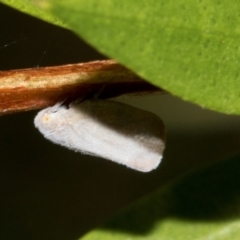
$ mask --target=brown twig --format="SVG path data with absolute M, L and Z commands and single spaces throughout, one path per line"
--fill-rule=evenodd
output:
M 74 64 L 52 67 L 25 69 L 0 72 L 0 114 L 24 111 L 42 108 L 52 105 L 58 101 L 64 99 L 73 99 L 82 96 L 90 96 L 98 91 L 104 86 L 104 89 L 100 95 L 100 98 L 108 98 L 115 97 L 126 94 L 148 94 L 154 92 L 164 92 L 164 91 L 148 83 L 121 65 L 112 60 L 107 60 L 103 61 L 97 61 L 86 63 Z

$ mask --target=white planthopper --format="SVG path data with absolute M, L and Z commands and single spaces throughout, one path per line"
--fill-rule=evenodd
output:
M 166 132 L 162 120 L 157 116 L 152 113 L 118 102 L 107 100 L 88 100 L 83 102 L 74 101 L 68 106 L 60 103 L 42 110 L 37 115 L 34 121 L 35 125 L 44 136 L 51 141 L 78 152 L 101 157 L 125 165 L 130 168 L 144 172 L 148 172 L 156 168 L 161 161 L 165 145 Z

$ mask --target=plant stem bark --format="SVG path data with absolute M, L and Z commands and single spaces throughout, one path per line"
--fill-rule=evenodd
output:
M 97 94 L 99 98 L 111 98 L 128 94 L 149 94 L 154 92 L 159 93 L 164 93 L 164 91 L 150 84 L 139 77 L 131 71 L 119 64 L 113 60 L 106 60 L 104 61 L 96 61 L 92 62 L 51 67 L 25 69 L 0 72 L 0 114 L 4 114 L 16 112 L 25 111 L 42 108 L 53 105 L 55 103 L 64 99 L 73 100 L 79 97 L 90 98 Z

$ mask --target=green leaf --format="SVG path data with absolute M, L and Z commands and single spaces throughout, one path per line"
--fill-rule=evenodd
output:
M 0 3 L 2 3 L 10 6 L 30 15 L 40 18 L 50 23 L 64 27 L 66 27 L 66 24 L 58 18 L 50 13 L 50 12 L 44 10 L 34 3 L 38 1 L 24 0 L 25 1 L 19 0 L 0 0 Z M 45 7 L 43 6 L 42 6 L 43 8 Z M 42 4 L 44 4 L 43 2 Z
M 112 0 L 47 0 L 32 1 L 42 4 L 44 8 L 68 24 L 73 30 L 103 53 L 119 61 L 146 79 L 180 97 L 208 108 L 227 113 L 240 114 L 240 72 L 239 68 L 240 58 L 240 46 L 239 42 L 240 26 L 240 2 L 233 0 L 179 0 L 173 1 L 157 0 L 130 0 L 126 1 Z
M 159 239 L 164 240 L 184 240 L 204 240 L 209 239 L 234 240 L 238 240 L 240 235 L 240 177 L 240 156 L 230 160 L 216 164 L 200 171 L 185 176 L 159 190 L 154 194 L 143 199 L 120 214 L 113 220 L 101 227 L 89 233 L 80 239 L 87 240 L 98 240 L 102 239 L 106 240 L 111 239 L 117 240 L 134 239 L 155 240 Z

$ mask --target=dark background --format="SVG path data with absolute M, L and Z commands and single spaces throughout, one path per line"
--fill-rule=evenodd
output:
M 234 155 L 239 153 L 240 134 L 239 117 L 235 116 L 229 116 L 206 110 L 169 95 L 155 96 L 126 98 L 121 101 L 158 113 L 165 123 L 168 131 L 167 147 L 165 152 L 163 161 L 157 170 L 150 173 L 139 173 L 108 161 L 78 154 L 49 142 L 33 127 L 33 119 L 38 111 L 8 115 L 0 117 L 0 239 L 69 240 L 75 240 L 105 220 L 122 207 L 158 188 L 177 176 L 190 170 Z M 0 70 L 41 67 L 98 60 L 106 58 L 71 32 L 26 15 L 1 4 L 0 5 Z

